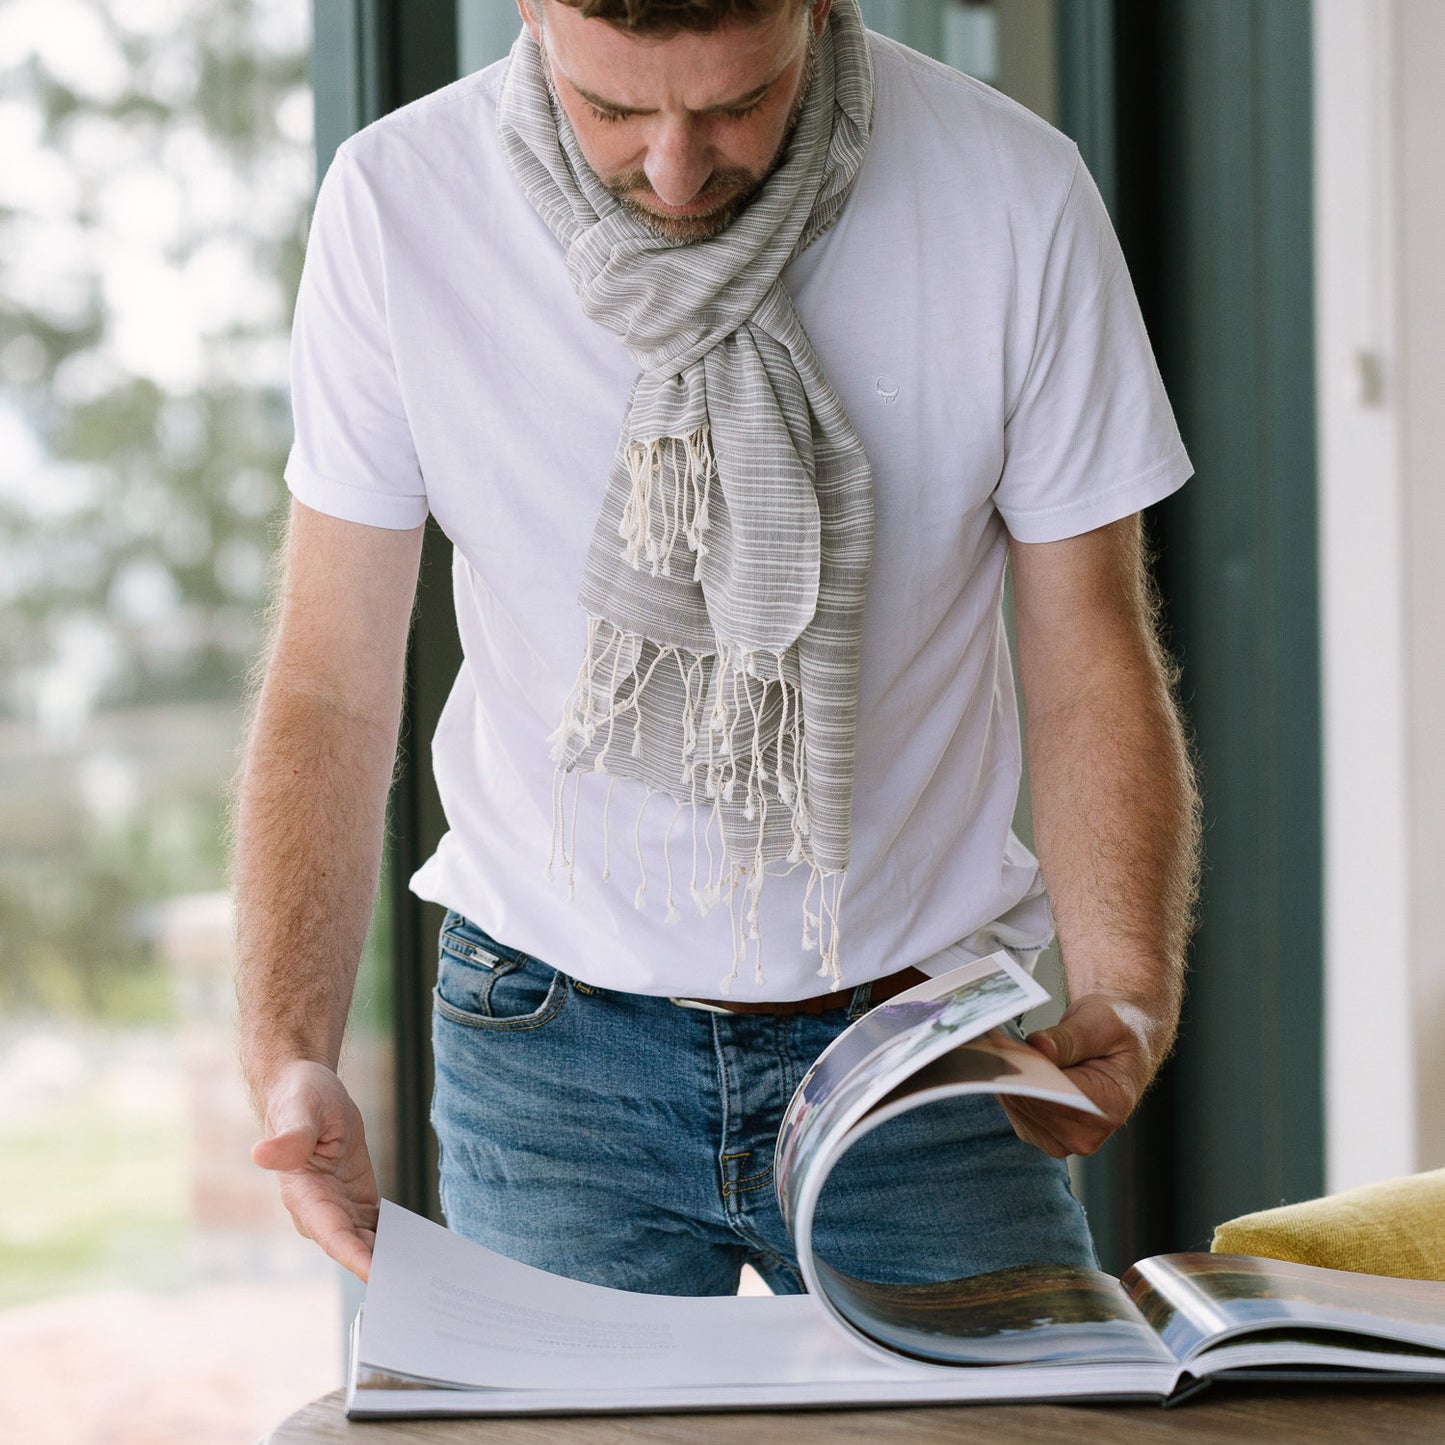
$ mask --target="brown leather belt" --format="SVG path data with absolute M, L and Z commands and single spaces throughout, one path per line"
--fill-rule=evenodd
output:
M 814 1015 L 849 1006 L 857 986 L 818 996 L 787 1002 L 754 1002 L 673 997 L 670 1001 L 680 1006 L 720 1013 L 787 1016 L 802 1014 Z M 915 968 L 910 967 L 871 982 L 869 1004 L 879 1004 L 926 980 L 929 976 Z

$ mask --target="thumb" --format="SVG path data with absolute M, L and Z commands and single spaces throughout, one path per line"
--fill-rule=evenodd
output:
M 320 1121 L 301 1105 L 295 1104 L 272 1123 L 270 1134 L 255 1144 L 251 1152 L 252 1161 L 264 1170 L 286 1171 L 304 1168 L 312 1157 L 321 1133 Z
M 1062 1018 L 1058 1023 L 1048 1028 L 1030 1033 L 1025 1041 L 1060 1068 L 1067 1068 L 1079 1062 L 1081 1052 L 1079 1039 L 1067 1020 Z

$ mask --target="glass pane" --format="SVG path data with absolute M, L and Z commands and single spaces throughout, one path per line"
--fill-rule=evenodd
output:
M 514 4 L 498 4 L 496 0 L 457 0 L 458 56 L 460 74 L 465 74 L 484 67 L 507 53 L 521 28 L 520 16 Z
M 237 1074 L 222 822 L 243 721 L 245 676 L 259 648 L 289 435 L 286 384 L 287 331 L 313 187 L 307 0 L 7 0 L 0 8 L 0 494 L 0 1363 L 7 1430 L 28 1441 L 252 1442 L 289 1410 L 340 1382 L 342 1317 L 335 1270 L 290 1228 L 272 1181 L 248 1162 L 256 1131 Z M 356 1052 L 368 1078 L 385 1069 L 378 1049 Z
M 994 0 L 993 8 L 997 13 L 996 78 L 989 82 L 1052 124 L 1059 124 L 1056 0 Z
M 1058 121 L 1055 0 L 862 0 L 863 13 L 869 26 L 942 61 L 1004 92 L 1054 124 Z

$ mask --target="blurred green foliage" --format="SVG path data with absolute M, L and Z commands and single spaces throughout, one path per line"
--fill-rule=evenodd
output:
M 74 470 L 71 505 L 23 508 L 11 501 L 0 514 L 0 556 L 15 560 L 24 585 L 0 597 L 0 678 L 0 709 L 24 712 L 14 680 L 52 659 L 65 626 L 78 620 L 103 629 L 115 652 L 102 700 L 111 704 L 162 697 L 233 697 L 253 650 L 290 426 L 283 368 L 276 364 L 303 255 L 310 186 L 296 178 L 310 156 L 279 124 L 288 100 L 306 94 L 305 49 L 278 49 L 252 24 L 254 0 L 195 0 L 163 35 L 127 33 L 104 0 L 81 0 L 123 59 L 124 87 L 89 92 L 33 55 L 0 77 L 0 89 L 39 118 L 38 151 L 61 163 L 77 183 L 67 215 L 0 208 L 0 249 L 11 256 L 37 234 L 71 235 L 87 262 L 70 266 L 49 291 L 25 288 L 26 267 L 0 284 L 0 385 L 25 418 L 50 463 Z M 247 287 L 269 289 L 271 305 L 208 303 L 199 362 L 188 377 L 165 380 L 127 370 L 125 349 L 114 346 L 122 297 L 106 246 L 106 191 L 123 175 L 164 178 L 176 191 L 177 219 L 154 260 L 177 277 L 229 247 L 248 258 Z M 165 619 L 141 616 L 127 595 L 139 579 L 166 597 Z M 206 168 L 229 173 L 230 203 L 195 200 Z
M 0 1015 L 19 1011 L 97 1014 L 122 1020 L 165 1017 L 168 991 L 156 957 L 153 904 L 177 894 L 223 887 L 221 791 L 234 766 L 247 672 L 262 642 L 262 617 L 284 492 L 281 473 L 290 438 L 284 351 L 312 194 L 305 12 L 300 0 L 193 0 L 172 8 L 55 0 L 53 30 L 0 56 L 0 83 L 13 136 L 28 134 L 28 150 L 9 150 L 0 198 L 0 422 L 23 428 L 34 462 L 0 476 Z

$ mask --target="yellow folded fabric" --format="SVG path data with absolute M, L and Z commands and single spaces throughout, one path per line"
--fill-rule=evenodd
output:
M 1242 1216 L 1217 1227 L 1212 1244 L 1213 1252 L 1257 1256 L 1370 1274 L 1445 1281 L 1445 1168 L 1359 1187 L 1335 1195 Z

